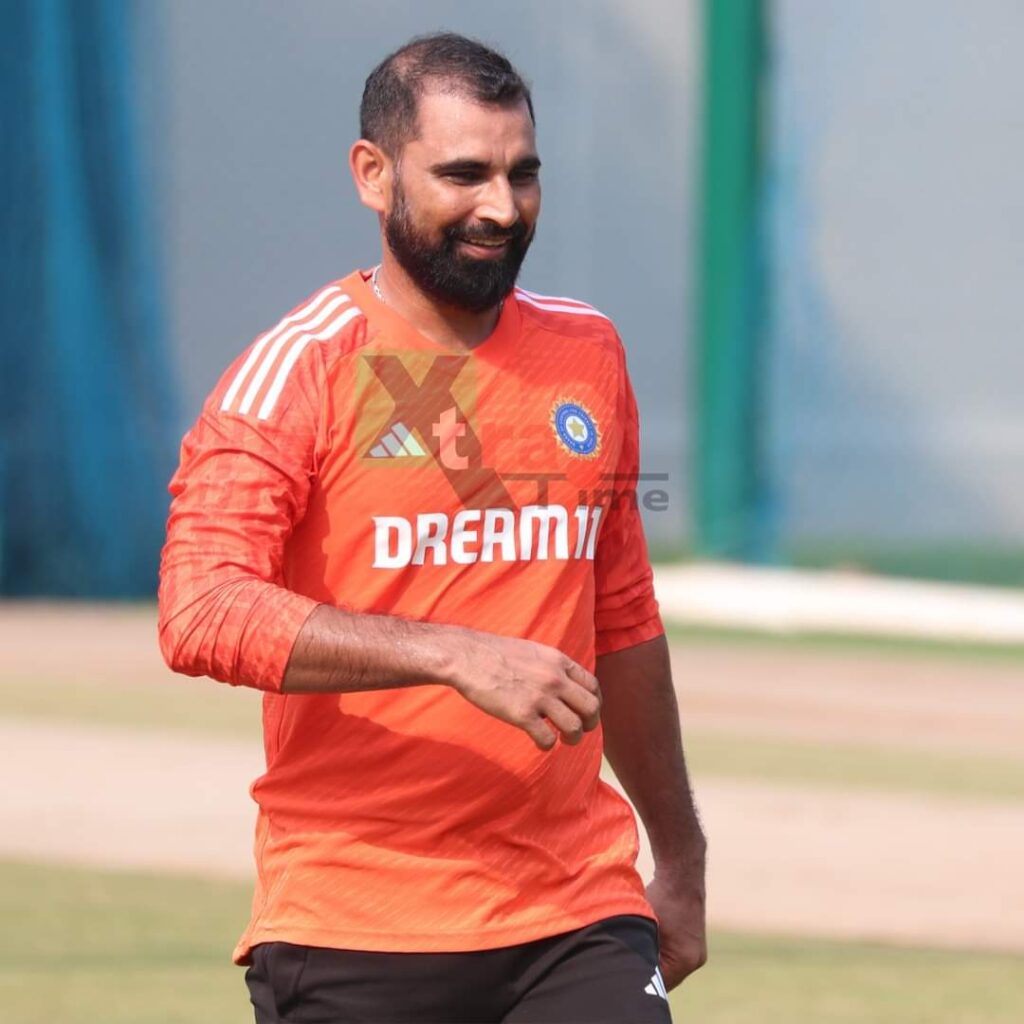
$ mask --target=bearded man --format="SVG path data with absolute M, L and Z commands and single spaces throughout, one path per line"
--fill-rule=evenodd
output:
M 243 965 L 257 1021 L 663 1022 L 670 1019 L 666 992 L 704 961 L 704 842 L 687 781 L 668 655 L 632 483 L 638 471 L 637 411 L 618 334 L 606 316 L 581 301 L 526 292 L 514 285 L 537 226 L 541 195 L 531 92 L 506 58 L 470 39 L 448 33 L 418 38 L 386 58 L 367 79 L 350 167 L 359 197 L 380 219 L 381 261 L 320 288 L 253 343 L 226 372 L 183 442 L 161 567 L 160 643 L 173 669 L 263 690 L 267 772 L 255 782 L 257 883 L 251 919 L 233 955 Z M 605 753 L 649 833 L 656 871 L 646 891 L 636 871 L 637 831 L 630 806 L 598 777 Z

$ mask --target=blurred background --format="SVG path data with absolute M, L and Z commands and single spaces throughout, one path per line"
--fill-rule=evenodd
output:
M 1020 366 L 1013 339 L 1024 313 L 1018 278 L 1024 258 L 1019 42 L 1024 11 L 1015 0 L 933 4 L 923 0 L 724 0 L 702 28 L 699 2 L 488 4 L 342 0 L 129 3 L 124 0 L 21 0 L 5 5 L 3 93 L 12 136 L 21 140 L 4 159 L 5 329 L 0 477 L 0 591 L 10 594 L 149 595 L 164 515 L 163 485 L 173 466 L 180 437 L 223 369 L 250 340 L 321 283 L 376 261 L 376 222 L 357 202 L 345 167 L 364 77 L 379 57 L 410 34 L 450 25 L 503 46 L 534 83 L 545 185 L 544 219 L 522 279 L 528 288 L 586 299 L 614 317 L 626 343 L 644 422 L 644 469 L 669 475 L 667 508 L 647 515 L 654 551 L 812 566 L 843 564 L 923 576 L 1018 583 L 1024 571 L 1024 493 L 1015 470 L 1024 456 L 1024 414 L 1015 398 Z
M 679 1020 L 999 1022 L 1024 1020 L 1024 898 L 1018 866 L 1024 856 L 1024 475 L 1024 407 L 1017 399 L 1024 306 L 1023 4 L 1012 0 L 523 0 L 513 6 L 452 0 L 9 0 L 0 9 L 0 93 L 8 143 L 1 166 L 0 568 L 0 737 L 17 770 L 7 792 L 0 872 L 0 992 L 11 992 L 17 1020 L 246 1020 L 241 980 L 224 959 L 244 921 L 251 810 L 242 789 L 260 769 L 256 696 L 168 678 L 155 649 L 152 598 L 177 444 L 224 368 L 254 337 L 321 284 L 377 261 L 376 223 L 355 197 L 345 165 L 365 76 L 383 55 L 418 32 L 449 28 L 500 46 L 532 82 L 544 172 L 544 215 L 521 281 L 528 289 L 587 300 L 614 318 L 624 340 L 641 411 L 644 468 L 666 494 L 644 505 L 697 788 L 713 842 L 711 918 L 719 956 L 676 997 Z M 89 1010 L 114 977 L 124 1005 Z M 80 936 L 95 934 L 94 957 L 82 958 Z

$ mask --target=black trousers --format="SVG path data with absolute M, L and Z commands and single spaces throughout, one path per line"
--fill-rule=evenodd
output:
M 329 949 L 276 942 L 255 946 L 246 978 L 258 1024 L 346 1024 L 365 1021 L 380 1024 L 659 1024 L 672 1024 L 658 963 L 656 923 L 640 916 L 617 916 L 569 933 L 510 947 L 462 953 L 386 953 Z

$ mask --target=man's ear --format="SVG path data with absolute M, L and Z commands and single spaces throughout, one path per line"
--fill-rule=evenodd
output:
M 360 201 L 365 205 L 379 214 L 385 214 L 390 205 L 391 189 L 393 177 L 393 163 L 380 147 L 366 139 L 359 139 L 352 145 L 349 155 L 349 166 Z

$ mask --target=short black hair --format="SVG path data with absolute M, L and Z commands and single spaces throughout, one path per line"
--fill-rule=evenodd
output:
M 378 145 L 391 157 L 396 157 L 407 142 L 416 136 L 419 98 L 431 84 L 442 90 L 466 96 L 481 103 L 508 107 L 525 100 L 531 119 L 535 122 L 531 93 L 527 83 L 503 54 L 473 39 L 452 32 L 441 32 L 417 37 L 389 55 L 371 72 L 366 81 L 360 107 L 360 130 L 362 137 Z

